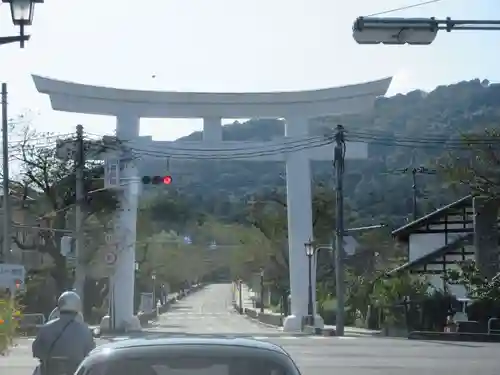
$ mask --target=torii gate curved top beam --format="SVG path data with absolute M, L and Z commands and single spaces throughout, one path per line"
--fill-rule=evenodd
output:
M 33 79 L 38 91 L 50 96 L 53 109 L 61 111 L 115 116 L 124 111 L 124 106 L 138 117 L 147 118 L 192 118 L 217 117 L 227 118 L 282 117 L 298 115 L 312 118 L 327 115 L 357 113 L 372 106 L 374 97 L 384 95 L 388 89 L 392 78 L 386 78 L 365 83 L 326 89 L 302 91 L 247 93 L 219 93 L 129 90 L 75 83 L 33 75 Z

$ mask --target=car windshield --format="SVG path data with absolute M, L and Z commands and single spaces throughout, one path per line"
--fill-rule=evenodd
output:
M 231 357 L 195 356 L 188 356 L 190 357 L 135 358 L 106 361 L 92 366 L 83 374 L 87 375 L 257 375 L 294 375 L 294 372 L 287 371 L 286 367 L 278 363 L 265 358 L 246 357 L 238 358 Z

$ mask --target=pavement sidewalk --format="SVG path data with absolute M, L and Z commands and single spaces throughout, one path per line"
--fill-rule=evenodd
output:
M 251 309 L 260 312 L 260 308 L 255 308 L 256 297 L 256 293 L 250 290 L 248 286 L 242 283 L 241 290 L 242 298 L 241 298 L 243 309 Z M 239 291 L 235 287 L 235 303 L 238 308 L 239 306 L 239 294 L 238 296 Z M 264 314 L 276 314 L 276 312 L 268 308 L 264 308 Z
M 244 309 L 249 309 L 253 310 L 257 313 L 260 313 L 260 308 L 255 308 L 255 302 L 253 298 L 255 295 L 248 286 L 243 284 L 241 287 L 242 291 L 241 290 L 242 296 L 241 300 Z M 347 335 L 352 336 L 376 336 L 380 334 L 380 331 L 356 327 L 345 327 L 343 332 Z M 325 325 L 321 333 L 322 334 L 332 334 L 336 329 L 335 325 Z M 264 307 L 264 314 L 273 315 L 278 315 L 275 311 Z M 239 291 L 235 287 L 235 302 L 237 307 L 239 307 Z

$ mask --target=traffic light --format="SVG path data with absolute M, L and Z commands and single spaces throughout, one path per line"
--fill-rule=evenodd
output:
M 148 185 L 146 184 L 160 185 L 158 184 L 170 185 L 172 182 L 172 177 L 169 175 L 165 176 L 144 176 L 142 179 L 142 183 Z

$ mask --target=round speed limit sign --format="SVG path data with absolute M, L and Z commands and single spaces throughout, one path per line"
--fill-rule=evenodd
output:
M 105 263 L 108 265 L 114 265 L 116 263 L 117 259 L 117 255 L 113 252 L 108 252 L 105 256 Z

